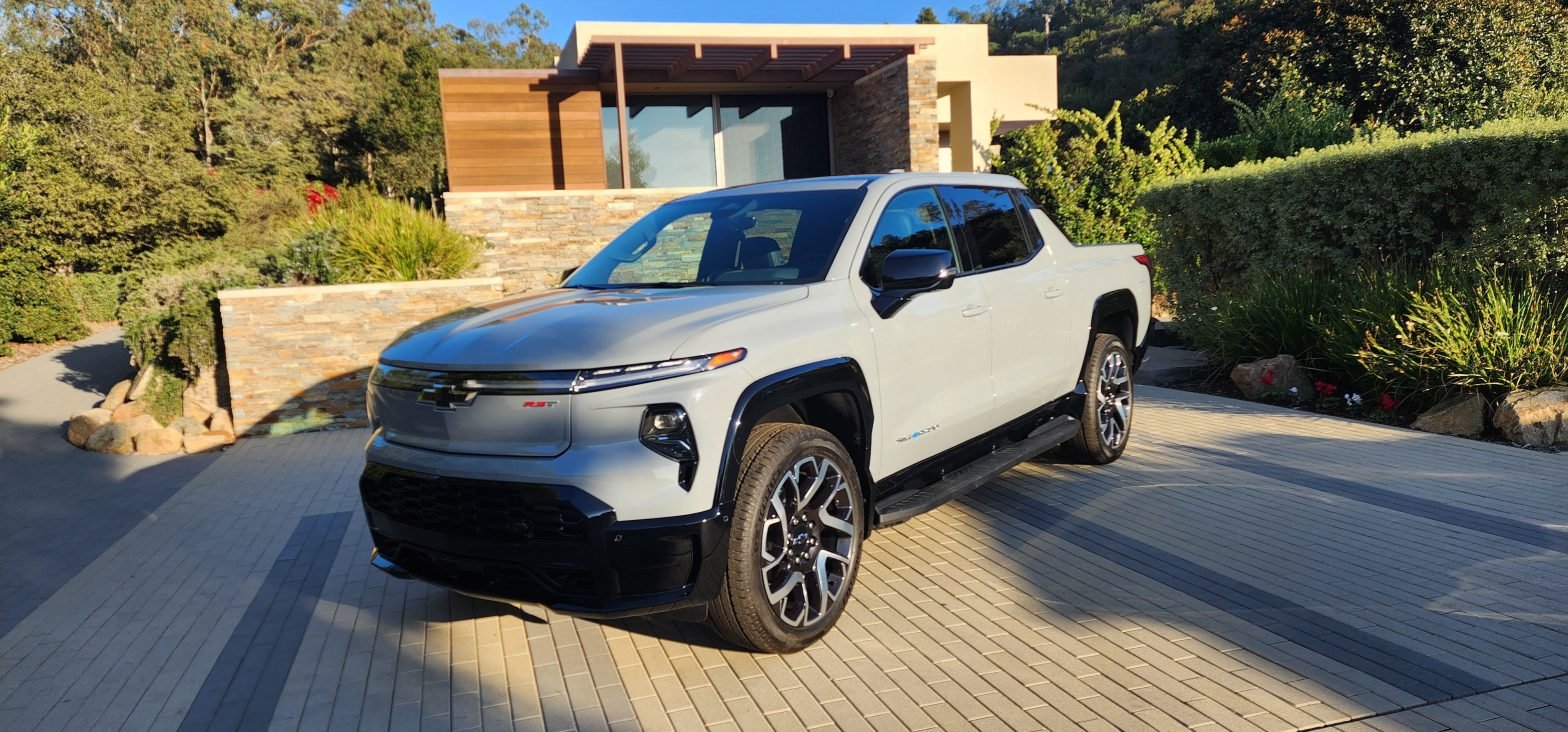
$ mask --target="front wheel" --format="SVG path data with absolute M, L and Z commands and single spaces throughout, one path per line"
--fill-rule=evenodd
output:
M 755 429 L 748 440 L 740 472 L 724 582 L 709 608 L 714 629 L 728 641 L 750 650 L 773 653 L 790 653 L 806 648 L 831 629 L 847 603 L 859 563 L 860 541 L 865 525 L 863 496 L 853 463 L 840 443 L 828 432 L 808 425 L 769 423 Z
M 1084 367 L 1083 379 L 1086 395 L 1078 433 L 1064 445 L 1063 451 L 1066 457 L 1075 462 L 1098 465 L 1111 463 L 1120 457 L 1125 448 L 1130 434 L 1134 397 L 1131 369 L 1132 356 L 1120 339 L 1111 334 L 1096 334 L 1093 347 Z

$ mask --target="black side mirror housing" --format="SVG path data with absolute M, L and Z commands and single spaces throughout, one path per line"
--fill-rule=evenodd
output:
M 915 295 L 950 288 L 957 272 L 951 251 L 934 249 L 905 249 L 891 252 L 883 262 L 881 287 L 873 299 L 873 306 L 884 320 L 889 318 Z

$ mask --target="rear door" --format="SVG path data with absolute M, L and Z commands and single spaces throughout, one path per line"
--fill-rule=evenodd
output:
M 991 372 L 991 319 L 985 289 L 974 279 L 958 277 L 951 288 L 916 295 L 886 320 L 876 313 L 867 297 L 859 303 L 870 325 L 876 353 L 880 399 L 875 420 L 877 460 L 882 476 L 917 463 L 984 431 L 993 411 Z M 880 213 L 858 274 L 874 292 L 881 284 L 881 263 L 891 251 L 902 249 L 945 249 L 953 252 L 955 264 L 963 262 L 953 229 L 934 187 L 919 187 L 894 193 Z
M 990 343 L 995 401 L 992 426 L 998 426 L 1073 390 L 1083 355 L 1068 336 L 1071 322 L 1065 276 L 1021 206 L 1021 198 L 1010 189 L 957 186 L 941 188 L 949 207 L 962 222 L 962 238 L 973 266 L 962 277 L 982 284 L 992 309 L 993 338 Z

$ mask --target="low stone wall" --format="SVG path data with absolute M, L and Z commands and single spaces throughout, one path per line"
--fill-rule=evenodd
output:
M 257 434 L 328 425 L 361 426 L 367 424 L 364 396 L 368 370 L 381 350 L 407 328 L 447 312 L 499 297 L 503 286 L 500 278 L 488 278 L 329 286 L 226 290 L 218 294 L 227 389 L 237 434 Z
M 480 274 L 501 278 L 508 292 L 547 288 L 556 285 L 565 270 L 582 264 L 629 225 L 667 201 L 707 189 L 697 188 L 663 188 L 659 189 L 477 192 L 451 192 L 444 195 L 446 221 L 454 229 L 486 239 L 487 246 L 481 257 Z

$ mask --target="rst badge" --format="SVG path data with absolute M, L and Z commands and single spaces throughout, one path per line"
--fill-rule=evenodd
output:
M 555 400 L 530 400 L 522 402 L 520 406 L 525 409 L 551 409 L 555 408 L 559 405 L 559 401 Z

